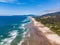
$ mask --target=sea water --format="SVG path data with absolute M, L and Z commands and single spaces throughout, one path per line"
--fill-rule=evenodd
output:
M 26 23 L 27 25 L 30 21 L 29 17 L 27 16 L 0 16 L 0 45 L 22 45 L 20 44 L 24 41 L 22 39 L 24 38 L 26 33 L 28 32 L 28 28 L 26 27 Z

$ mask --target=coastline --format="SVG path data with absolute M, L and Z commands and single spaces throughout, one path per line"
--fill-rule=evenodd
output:
M 60 45 L 60 36 L 59 36 L 48 28 L 49 27 L 45 27 L 42 23 L 36 21 L 34 18 L 30 17 L 30 19 L 31 19 L 34 26 L 37 26 L 37 29 L 43 33 L 44 35 L 49 41 L 52 45 Z
M 42 32 L 37 29 L 37 26 L 34 26 L 34 23 L 30 22 L 32 23 L 30 23 L 26 25 L 27 27 L 28 29 L 29 27 L 29 32 L 27 33 L 30 33 L 30 36 L 26 36 L 24 39 L 24 43 L 23 41 L 22 45 L 51 45 L 51 44 L 47 38 L 46 38 Z M 31 21 L 32 21 L 32 20 L 31 19 Z
M 51 45 L 51 44 L 45 36 L 35 27 L 30 23 L 30 24 L 27 25 L 27 26 L 29 29 L 30 37 L 25 37 L 25 39 L 23 43 L 21 44 L 24 45 Z
M 37 22 L 34 18 L 30 17 L 31 23 L 30 23 L 26 25 L 27 27 L 28 29 L 29 27 L 29 32 L 28 32 L 30 36 L 26 36 L 24 39 L 24 43 L 23 41 L 22 45 L 60 45 L 60 37 L 49 29 L 49 28 L 44 26 L 44 25 L 39 22 Z

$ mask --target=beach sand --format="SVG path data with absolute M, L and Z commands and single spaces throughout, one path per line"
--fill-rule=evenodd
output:
M 28 29 L 29 27 L 30 33 L 30 37 L 26 37 L 24 43 L 23 41 L 22 45 L 51 45 L 51 44 L 47 38 L 36 28 L 38 27 L 36 27 L 31 24 L 27 25 Z
M 60 37 L 53 32 L 47 27 L 46 27 L 42 24 L 41 23 L 36 21 L 34 18 L 30 17 L 31 21 L 31 23 L 27 25 L 26 24 L 27 28 L 29 28 L 30 37 L 26 36 L 23 43 L 21 44 L 24 45 L 60 45 Z

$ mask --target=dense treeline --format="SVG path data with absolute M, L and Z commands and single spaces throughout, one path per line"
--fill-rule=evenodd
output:
M 50 16 L 50 13 L 48 16 L 46 15 L 40 17 L 36 17 L 35 19 L 40 22 L 44 24 L 44 25 L 48 27 L 53 31 L 59 35 L 60 35 L 60 14 L 57 13 L 56 15 L 56 13 L 52 13 Z M 53 16 L 52 14 L 54 14 Z

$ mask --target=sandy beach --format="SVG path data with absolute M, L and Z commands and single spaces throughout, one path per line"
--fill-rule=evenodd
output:
M 47 45 L 51 45 L 51 44 L 47 38 L 43 35 L 44 34 L 40 32 L 37 28 L 38 27 L 36 27 L 31 24 L 27 25 L 30 31 L 30 37 L 26 37 L 25 40 L 22 45 Z M 28 43 L 29 43 L 30 44 L 28 44 Z
M 46 38 L 42 32 L 38 30 L 37 26 L 34 26 L 33 23 L 28 24 L 27 26 L 29 29 L 30 37 L 28 37 L 26 36 L 23 43 L 21 44 L 24 45 L 51 45 L 51 44 L 47 38 Z
M 30 37 L 26 36 L 23 43 L 22 43 L 22 45 L 60 45 L 59 43 L 59 40 L 58 39 L 60 39 L 59 36 L 56 36 L 56 34 L 54 34 L 55 33 L 49 30 L 49 28 L 46 27 L 44 27 L 44 25 L 36 22 L 36 23 L 34 19 L 31 18 L 32 19 L 32 22 L 30 24 L 26 25 L 29 28 Z M 51 34 L 51 36 L 49 37 L 49 34 Z M 54 37 L 54 39 L 53 38 L 51 38 L 51 36 Z M 57 43 L 53 41 L 57 41 Z M 52 36 L 52 33 L 54 36 Z M 55 38 L 55 37 L 57 37 L 57 38 Z M 51 39 L 49 39 L 50 37 Z M 55 39 L 57 39 L 55 40 Z M 40 28 L 39 27 L 40 27 Z

